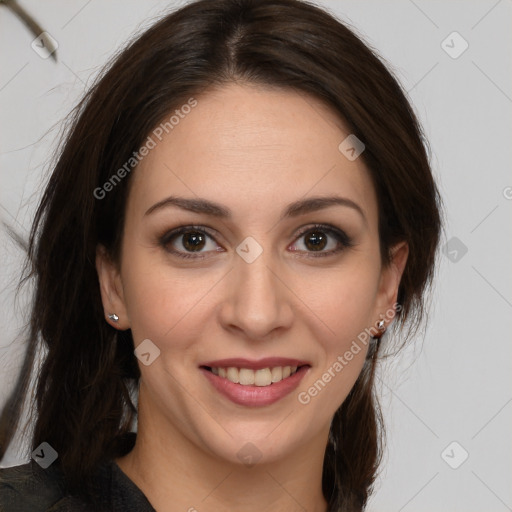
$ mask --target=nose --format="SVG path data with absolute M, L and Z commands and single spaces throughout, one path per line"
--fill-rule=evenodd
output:
M 292 293 L 289 288 L 293 289 L 292 283 L 287 283 L 290 279 L 278 262 L 271 260 L 271 251 L 263 251 L 255 260 L 249 263 L 237 255 L 235 257 L 234 267 L 227 277 L 225 285 L 225 299 L 222 304 L 220 315 L 220 320 L 224 328 L 239 337 L 254 341 L 266 340 L 280 332 L 280 335 L 292 325 L 293 316 Z

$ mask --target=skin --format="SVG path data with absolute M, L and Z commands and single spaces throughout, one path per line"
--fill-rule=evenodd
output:
M 198 97 L 198 105 L 145 157 L 133 175 L 127 206 L 120 264 L 112 263 L 103 249 L 98 247 L 97 266 L 105 315 L 114 312 L 120 317 L 115 328 L 132 330 L 135 346 L 149 338 L 160 350 L 160 356 L 148 366 L 139 363 L 141 372 L 137 442 L 132 452 L 116 461 L 159 512 L 190 511 L 326 511 L 327 504 L 321 492 L 322 463 L 332 417 L 355 383 L 365 360 L 367 345 L 306 405 L 299 403 L 297 394 L 311 387 L 364 330 L 392 311 L 409 249 L 404 242 L 394 247 L 392 265 L 383 268 L 379 251 L 377 198 L 363 159 L 349 160 L 337 148 L 350 133 L 339 118 L 319 100 L 294 92 L 244 84 L 229 84 Z M 198 369 L 201 362 L 230 357 L 257 359 L 273 355 L 307 360 L 312 366 L 297 390 L 270 406 L 253 408 L 236 405 L 218 393 Z M 183 259 L 159 245 L 159 235 L 189 224 L 212 228 L 199 252 L 205 259 Z M 232 210 L 232 219 L 222 219 L 169 206 L 144 215 L 150 207 L 171 195 L 210 199 Z M 359 204 L 365 218 L 353 208 L 337 205 L 280 221 L 285 206 L 299 199 L 337 194 Z M 343 230 L 352 240 L 353 246 L 344 249 L 330 232 L 324 253 L 341 246 L 340 253 L 316 257 L 307 233 L 298 237 L 300 228 L 324 222 Z M 248 264 L 235 250 L 248 235 L 254 238 L 264 250 L 256 260 Z M 236 455 L 248 441 L 256 446 L 262 458 L 249 468 Z M 182 253 L 187 253 L 182 234 L 167 245 Z

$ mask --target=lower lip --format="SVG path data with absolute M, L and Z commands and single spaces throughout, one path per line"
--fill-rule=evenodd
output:
M 297 388 L 300 382 L 310 368 L 309 366 L 304 366 L 299 369 L 291 376 L 268 386 L 261 386 L 243 385 L 234 383 L 225 378 L 217 376 L 210 371 L 200 367 L 200 369 L 212 385 L 223 395 L 236 404 L 251 407 L 267 406 L 276 402 L 283 398 Z

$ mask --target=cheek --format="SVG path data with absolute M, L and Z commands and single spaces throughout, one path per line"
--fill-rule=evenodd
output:
M 323 326 L 322 332 L 326 333 L 323 337 L 331 348 L 341 349 L 362 331 L 374 323 L 373 315 L 378 286 L 378 267 L 372 259 L 358 259 L 357 255 L 347 260 L 337 268 L 325 269 L 320 270 L 316 269 L 302 275 L 295 283 L 294 290 L 314 315 L 319 326 Z
M 310 379 L 301 388 L 297 397 L 300 404 L 310 404 L 314 417 L 321 418 L 326 414 L 330 417 L 342 404 L 353 387 L 362 370 L 368 350 L 370 338 L 364 329 L 371 325 L 373 286 L 358 279 L 357 286 L 351 286 L 348 277 L 345 286 L 333 287 L 331 282 L 329 296 L 325 295 L 317 301 L 314 311 L 318 311 L 316 323 L 324 335 L 316 337 L 319 358 Z
M 333 412 L 341 405 L 356 381 L 364 364 L 369 344 L 370 336 L 364 331 L 375 323 L 373 318 L 378 279 L 378 266 L 372 259 L 360 260 L 355 264 L 355 260 L 341 267 L 336 271 L 332 270 L 323 274 L 317 271 L 310 275 L 311 279 L 303 278 L 297 295 L 308 298 L 305 302 L 311 312 L 309 316 L 316 325 L 310 327 L 311 332 L 317 332 L 316 341 L 322 348 L 314 376 L 308 384 L 309 388 L 301 390 L 306 394 L 302 396 L 306 402 L 318 396 L 315 407 L 319 407 L 318 414 L 321 414 L 321 406 Z
M 192 269 L 180 269 L 172 268 L 149 251 L 141 251 L 137 254 L 133 252 L 133 256 L 123 270 L 123 288 L 127 312 L 130 320 L 133 337 L 136 345 L 145 338 L 149 338 L 161 348 L 166 344 L 166 340 L 173 339 L 172 350 L 178 349 L 187 344 L 187 340 L 199 333 L 201 322 L 191 321 L 199 312 L 208 292 L 223 275 L 215 273 L 208 274 L 196 272 Z

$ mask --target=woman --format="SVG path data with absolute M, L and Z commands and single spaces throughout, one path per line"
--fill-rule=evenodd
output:
M 373 388 L 376 369 L 391 328 L 406 339 L 423 322 L 424 296 L 433 276 L 440 229 L 440 199 L 430 168 L 421 129 L 398 83 L 375 54 L 345 26 L 318 7 L 296 0 L 199 0 L 163 18 L 119 54 L 78 106 L 35 218 L 30 241 L 30 270 L 36 285 L 26 366 L 2 417 L 2 454 L 13 434 L 38 339 L 48 349 L 38 378 L 31 463 L 0 471 L 1 510 L 216 510 L 361 511 L 366 506 L 381 458 L 383 428 Z M 137 417 L 137 435 L 130 431 Z

